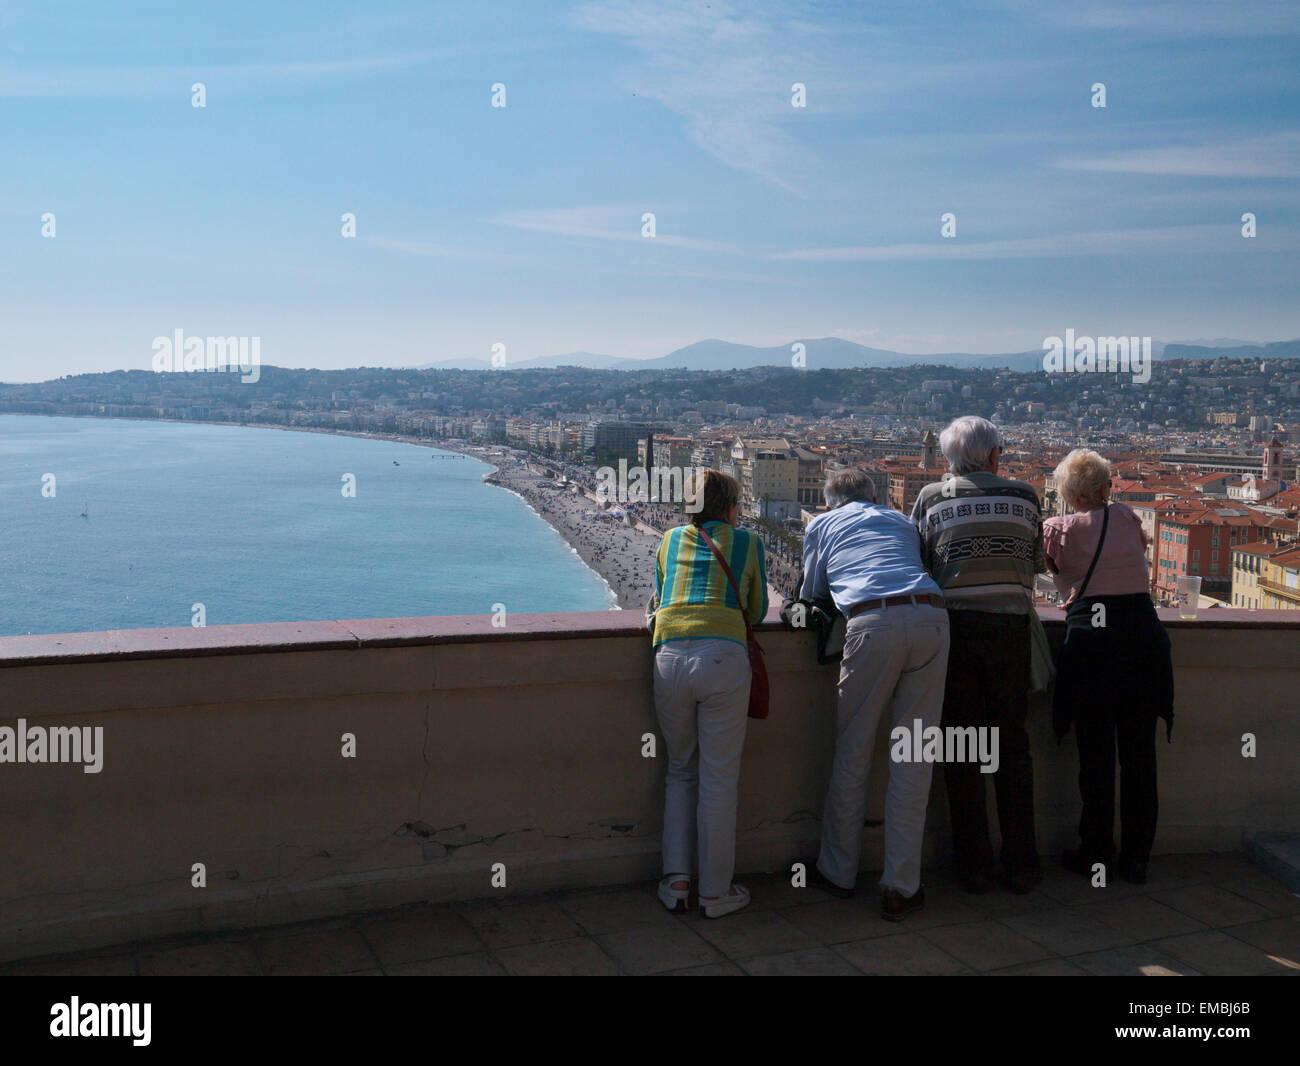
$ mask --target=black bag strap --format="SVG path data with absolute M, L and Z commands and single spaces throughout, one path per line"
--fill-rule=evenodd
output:
M 1104 506 L 1103 515 L 1103 524 L 1098 544 L 1090 565 L 1074 602 L 1084 599 L 1085 592 L 1101 553 L 1107 531 L 1109 512 L 1109 503 Z
M 752 629 L 745 609 L 745 605 L 736 581 L 726 560 L 720 551 L 701 525 L 695 527 L 713 553 L 728 580 L 737 600 L 746 627 L 747 639 L 752 639 Z

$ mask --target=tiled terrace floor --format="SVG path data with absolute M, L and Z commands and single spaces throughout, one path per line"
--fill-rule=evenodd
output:
M 880 919 L 876 875 L 862 874 L 856 898 L 838 901 L 813 888 L 793 889 L 786 874 L 739 877 L 754 895 L 750 908 L 718 920 L 668 914 L 647 885 L 408 908 L 232 935 L 140 944 L 112 951 L 0 965 L 0 975 L 351 974 L 355 975 L 944 974 L 1112 975 L 1274 974 L 1300 976 L 1300 899 L 1238 855 L 1157 856 L 1146 887 L 1122 883 L 1094 890 L 1080 877 L 1048 865 L 1044 884 L 1027 896 L 1014 896 L 1002 889 L 971 897 L 941 872 L 926 873 L 926 909 L 898 924 Z

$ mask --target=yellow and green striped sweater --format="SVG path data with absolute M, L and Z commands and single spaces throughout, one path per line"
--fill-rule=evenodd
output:
M 660 607 L 656 613 L 652 642 L 656 646 L 667 641 L 683 639 L 726 639 L 746 644 L 746 630 L 738 602 L 719 563 L 693 524 L 670 528 L 661 541 L 656 560 L 656 582 Z M 744 606 L 752 625 L 762 621 L 769 607 L 763 545 L 757 533 L 735 528 L 719 520 L 705 523 L 706 531 L 725 558 L 746 601 Z

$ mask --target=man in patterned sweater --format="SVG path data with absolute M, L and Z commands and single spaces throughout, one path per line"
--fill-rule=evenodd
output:
M 942 726 L 996 728 L 1000 762 L 994 777 L 1001 834 L 1001 861 L 1011 892 L 1028 893 L 1041 879 L 1034 827 L 1033 772 L 1026 725 L 1030 686 L 1030 616 L 1035 575 L 1046 570 L 1038 496 L 1030 485 L 997 476 L 1001 446 L 996 427 L 981 417 L 955 419 L 941 434 L 940 445 L 954 475 L 922 488 L 911 514 L 921 536 L 923 563 L 943 591 L 949 614 L 951 641 L 942 717 Z M 996 866 L 989 834 L 984 778 L 976 761 L 946 764 L 945 773 L 958 876 L 969 893 L 985 893 Z

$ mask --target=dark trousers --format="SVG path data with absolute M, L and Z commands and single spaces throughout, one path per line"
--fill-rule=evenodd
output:
M 1083 804 L 1080 825 L 1081 851 L 1086 861 L 1109 864 L 1114 857 L 1115 776 L 1116 748 L 1120 767 L 1121 856 L 1129 861 L 1146 862 L 1149 858 L 1156 831 L 1158 807 L 1155 740 L 1156 715 L 1104 700 L 1080 713 L 1075 722 L 1080 762 L 1079 783 Z
M 1034 826 L 1033 770 L 1026 723 L 1030 682 L 1030 639 L 1028 618 L 1024 615 L 949 609 L 951 639 L 942 720 L 942 726 L 998 728 L 999 768 L 994 776 L 1001 838 L 1001 861 L 1008 874 L 1032 873 L 1039 868 Z M 986 778 L 977 762 L 944 764 L 957 871 L 961 874 L 991 873 L 995 864 L 986 811 Z
M 1083 806 L 1080 824 L 1080 849 L 1085 862 L 1109 864 L 1115 857 L 1114 837 L 1116 752 L 1120 769 L 1121 859 L 1146 863 L 1153 847 L 1158 812 L 1155 734 L 1158 716 L 1167 717 L 1172 725 L 1173 684 L 1169 640 L 1146 593 L 1092 598 L 1075 602 L 1067 612 L 1067 636 L 1059 656 L 1054 701 L 1054 717 L 1058 738 L 1075 725 L 1080 763 L 1079 784 Z

